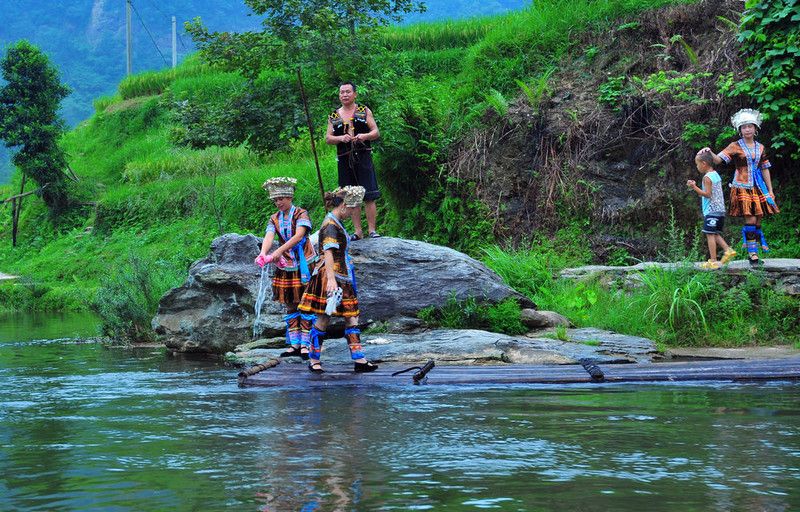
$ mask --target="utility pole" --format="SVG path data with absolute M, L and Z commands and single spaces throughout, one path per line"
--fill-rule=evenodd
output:
M 132 34 L 131 27 L 132 15 L 131 0 L 126 0 L 126 46 L 127 68 L 127 76 L 130 76 L 132 73 Z
M 172 68 L 175 69 L 177 65 L 177 40 L 176 21 L 176 17 L 172 15 Z

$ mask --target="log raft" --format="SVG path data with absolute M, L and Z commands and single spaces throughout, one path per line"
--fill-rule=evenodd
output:
M 735 382 L 783 380 L 793 381 L 800 380 L 800 357 L 782 359 L 760 360 L 712 360 L 639 364 L 596 364 L 584 361 L 581 365 L 528 365 L 516 364 L 498 365 L 446 366 L 438 364 L 428 373 L 425 385 L 478 385 L 519 384 L 591 384 L 637 382 L 645 383 L 650 382 L 724 381 Z M 303 364 L 282 363 L 239 380 L 240 386 L 285 387 L 383 386 L 404 386 L 413 385 L 412 372 L 394 376 L 390 374 L 411 367 L 424 365 L 390 363 L 382 364 L 376 372 L 365 374 L 354 373 L 351 365 L 325 364 L 325 373 L 319 374 L 310 373 Z

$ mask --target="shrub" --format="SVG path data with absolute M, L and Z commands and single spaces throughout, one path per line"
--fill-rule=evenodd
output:
M 472 296 L 460 302 L 453 293 L 448 299 L 445 304 L 438 308 L 432 306 L 418 311 L 418 317 L 430 326 L 452 329 L 487 329 L 493 332 L 499 332 L 511 335 L 521 334 L 528 330 L 520 320 L 521 309 L 515 299 L 509 299 L 488 307 Z
M 125 342 L 145 342 L 154 341 L 155 335 L 151 327 L 151 320 L 155 314 L 159 299 L 168 290 L 179 283 L 178 274 L 163 263 L 155 263 L 132 254 L 128 258 L 127 262 L 101 279 L 101 286 L 93 305 L 93 309 L 101 317 L 103 334 Z

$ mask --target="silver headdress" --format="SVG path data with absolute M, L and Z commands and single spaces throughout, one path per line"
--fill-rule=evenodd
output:
M 267 180 L 261 187 L 268 190 L 270 199 L 273 199 L 281 197 L 294 197 L 294 193 L 297 182 L 297 179 L 289 177 L 275 177 Z
M 762 120 L 762 114 L 756 110 L 747 108 L 740 110 L 733 115 L 730 120 L 734 128 L 738 131 L 740 127 L 746 124 L 753 124 L 760 129 Z
M 334 191 L 334 194 L 339 195 L 344 191 L 344 204 L 348 207 L 357 207 L 361 205 L 366 191 L 364 187 L 358 186 L 344 186 L 346 187 L 339 188 Z

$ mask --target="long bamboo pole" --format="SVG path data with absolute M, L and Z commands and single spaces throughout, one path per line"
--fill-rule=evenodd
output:
M 297 66 L 297 72 L 298 82 L 300 90 L 309 131 L 311 147 L 314 158 L 318 179 L 319 187 L 323 204 L 324 205 L 325 201 L 324 196 L 325 198 L 324 186 L 322 181 L 321 172 L 316 149 L 314 132 L 306 95 L 302 79 L 302 74 L 300 66 Z

